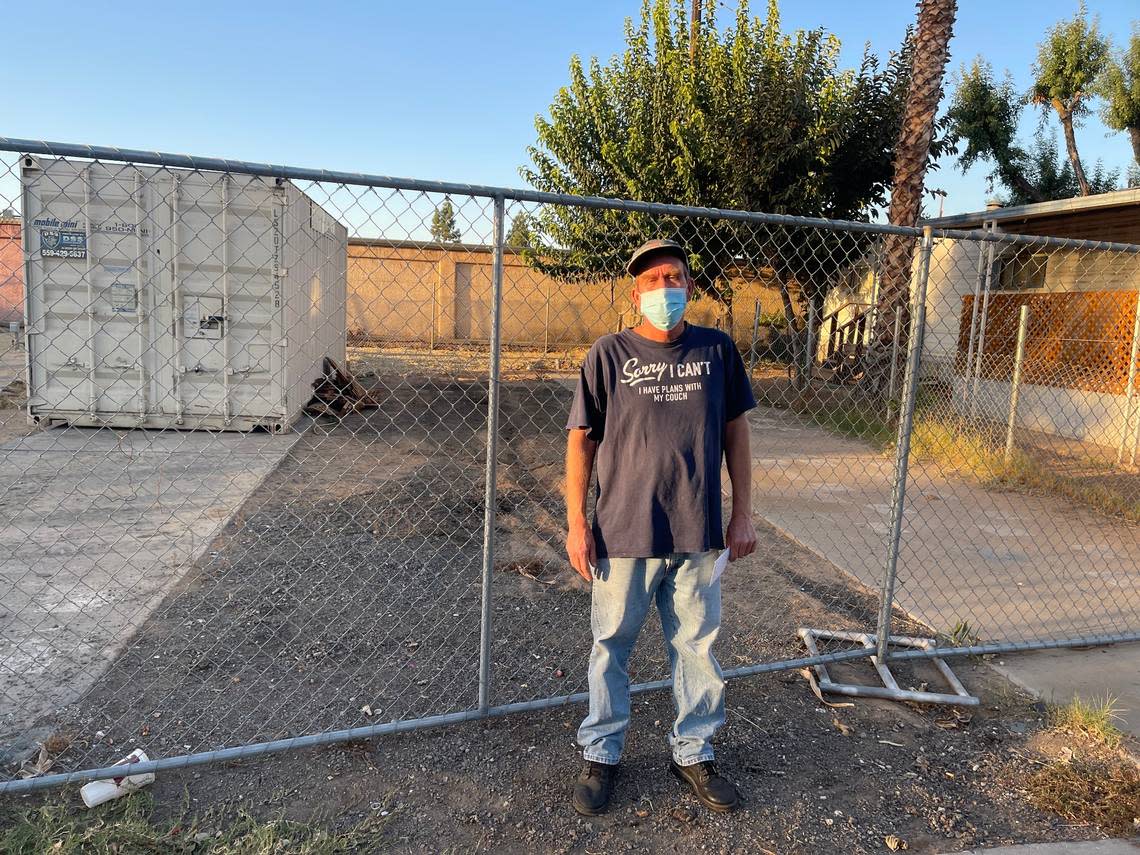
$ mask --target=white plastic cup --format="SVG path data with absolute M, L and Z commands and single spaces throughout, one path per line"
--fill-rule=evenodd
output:
M 155 775 L 150 772 L 140 774 L 93 781 L 83 786 L 79 792 L 86 807 L 91 808 L 111 800 L 116 799 L 142 788 L 155 780 Z M 116 762 L 115 766 L 144 762 L 149 759 L 142 749 L 135 749 L 130 755 Z

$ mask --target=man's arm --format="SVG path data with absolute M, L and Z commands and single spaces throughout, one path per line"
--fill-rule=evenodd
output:
M 730 551 L 731 562 L 755 552 L 758 538 L 751 517 L 751 461 L 749 428 L 746 412 L 726 424 L 725 448 L 726 462 L 732 487 L 732 509 L 726 535 L 726 545 Z
M 568 533 L 566 547 L 570 562 L 576 571 L 589 583 L 592 579 L 590 567 L 596 564 L 595 544 L 590 526 L 586 516 L 588 490 L 597 446 L 597 442 L 589 438 L 587 429 L 570 429 L 568 433 L 566 461 L 566 492 Z

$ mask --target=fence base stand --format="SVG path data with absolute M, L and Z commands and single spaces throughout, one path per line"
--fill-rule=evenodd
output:
M 971 706 L 979 706 L 979 699 L 968 692 L 942 658 L 934 656 L 930 659 L 953 691 L 953 694 L 901 689 L 886 664 L 873 654 L 870 658 L 884 686 L 868 686 L 853 684 L 837 683 L 831 680 L 826 664 L 814 664 L 815 678 L 820 691 L 854 697 L 869 697 L 920 703 Z M 819 656 L 816 640 L 821 639 L 845 641 L 858 643 L 868 650 L 876 649 L 878 637 L 874 634 L 799 628 L 798 633 L 811 657 Z M 931 639 L 897 636 L 890 636 L 887 644 L 927 650 L 935 649 L 936 643 Z

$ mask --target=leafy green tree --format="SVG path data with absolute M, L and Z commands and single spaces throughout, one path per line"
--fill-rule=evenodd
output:
M 734 26 L 717 31 L 714 3 L 707 4 L 698 27 L 693 27 L 684 0 L 644 0 L 639 22 L 626 21 L 626 49 L 607 64 L 571 58 L 569 83 L 557 93 L 547 115 L 536 118 L 537 143 L 528 150 L 533 164 L 519 171 L 538 190 L 710 207 L 865 220 L 884 206 L 892 175 L 892 160 L 908 86 L 912 50 L 909 41 L 883 65 L 868 52 L 857 70 L 839 68 L 839 40 L 821 29 L 783 33 L 776 1 L 770 2 L 765 20 L 751 15 L 746 0 L 739 4 Z M 630 251 L 649 237 L 671 237 L 686 246 L 697 287 L 731 306 L 730 278 L 744 267 L 772 269 L 781 284 L 789 322 L 795 323 L 791 295 L 797 294 L 818 311 L 836 270 L 865 249 L 866 238 L 800 229 L 761 228 L 729 220 L 661 216 L 544 205 L 537 214 L 536 246 L 527 260 L 555 276 L 620 275 Z M 689 43 L 694 31 L 700 43 L 691 60 Z
M 1080 195 L 1080 188 L 1069 160 L 1061 154 L 1054 135 L 1046 133 L 1044 128 L 1040 127 L 1035 134 L 1033 143 L 1025 154 L 1024 167 L 1027 181 L 1034 191 L 1034 196 L 1028 197 L 1014 190 L 1001 202 L 1005 205 L 1018 205 L 1045 200 L 1070 198 Z M 1106 169 L 1103 163 L 1098 160 L 1086 178 L 1092 194 L 1109 192 L 1117 188 L 1119 180 L 1119 171 Z
M 535 233 L 539 227 L 534 217 L 529 213 L 522 211 L 513 217 L 510 227 L 505 238 L 505 245 L 516 250 L 532 249 L 536 243 Z
M 1081 116 L 1088 112 L 1088 102 L 1110 59 L 1110 47 L 1107 39 L 1101 36 L 1097 20 L 1089 20 L 1083 0 L 1072 20 L 1063 20 L 1050 28 L 1039 48 L 1029 100 L 1046 110 L 1054 111 L 1061 123 L 1068 155 L 1082 195 L 1088 196 L 1092 191 L 1084 171 L 1077 148 L 1074 129 Z
M 431 223 L 430 232 L 433 240 L 446 243 L 454 243 L 460 241 L 461 233 L 458 227 L 455 212 L 451 200 L 447 197 L 434 212 Z
M 1055 138 L 1039 126 L 1031 144 L 1025 148 L 1017 141 L 1017 129 L 1026 101 L 1016 92 L 1008 71 L 1002 83 L 995 82 L 991 67 L 979 57 L 960 71 L 958 83 L 947 116 L 951 133 L 959 145 L 958 165 L 964 172 L 978 162 L 987 162 L 994 167 L 987 177 L 991 190 L 996 182 L 1007 191 L 1003 204 L 1025 204 L 1073 197 L 1082 193 L 1070 159 L 1059 156 Z M 1092 194 L 1115 190 L 1119 177 L 1119 172 L 1107 170 L 1099 160 L 1086 180 Z
M 1111 57 L 1104 74 L 1097 88 L 1097 92 L 1103 100 L 1102 118 L 1109 128 L 1129 134 L 1134 156 L 1134 169 L 1140 169 L 1140 23 L 1136 23 L 1130 41 L 1126 49 L 1118 56 Z
M 952 137 L 966 145 L 958 156 L 958 165 L 964 172 L 980 160 L 993 164 L 993 170 L 987 177 L 992 188 L 995 179 L 1019 199 L 1028 202 L 1040 202 L 1050 198 L 1031 182 L 1026 174 L 1031 165 L 1029 153 L 1017 144 L 1016 138 L 1018 123 L 1024 104 L 1023 99 L 1017 94 L 1008 71 L 1000 84 L 994 80 L 991 66 L 978 56 L 970 66 L 962 68 L 948 114 Z

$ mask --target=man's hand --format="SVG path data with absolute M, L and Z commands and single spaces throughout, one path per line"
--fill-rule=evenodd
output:
M 749 429 L 747 414 L 743 414 L 727 423 L 725 437 L 725 456 L 732 487 L 732 510 L 726 534 L 726 544 L 729 549 L 729 560 L 735 561 L 754 552 L 757 544 L 757 535 L 751 517 L 751 475 L 752 467 Z
M 589 583 L 592 579 L 590 565 L 596 565 L 596 551 L 591 529 L 587 519 L 587 493 L 595 454 L 598 443 L 590 438 L 588 430 L 579 428 L 568 431 L 566 466 L 566 490 L 568 533 L 566 547 L 570 562 L 576 571 Z
M 729 522 L 726 534 L 726 545 L 729 549 L 729 561 L 735 561 L 754 552 L 757 545 L 757 536 L 755 528 L 750 517 L 742 514 L 733 514 Z
M 589 524 L 583 518 L 570 522 L 566 545 L 567 553 L 571 564 L 587 583 L 592 581 L 591 566 L 596 566 L 597 562 L 594 539 Z

